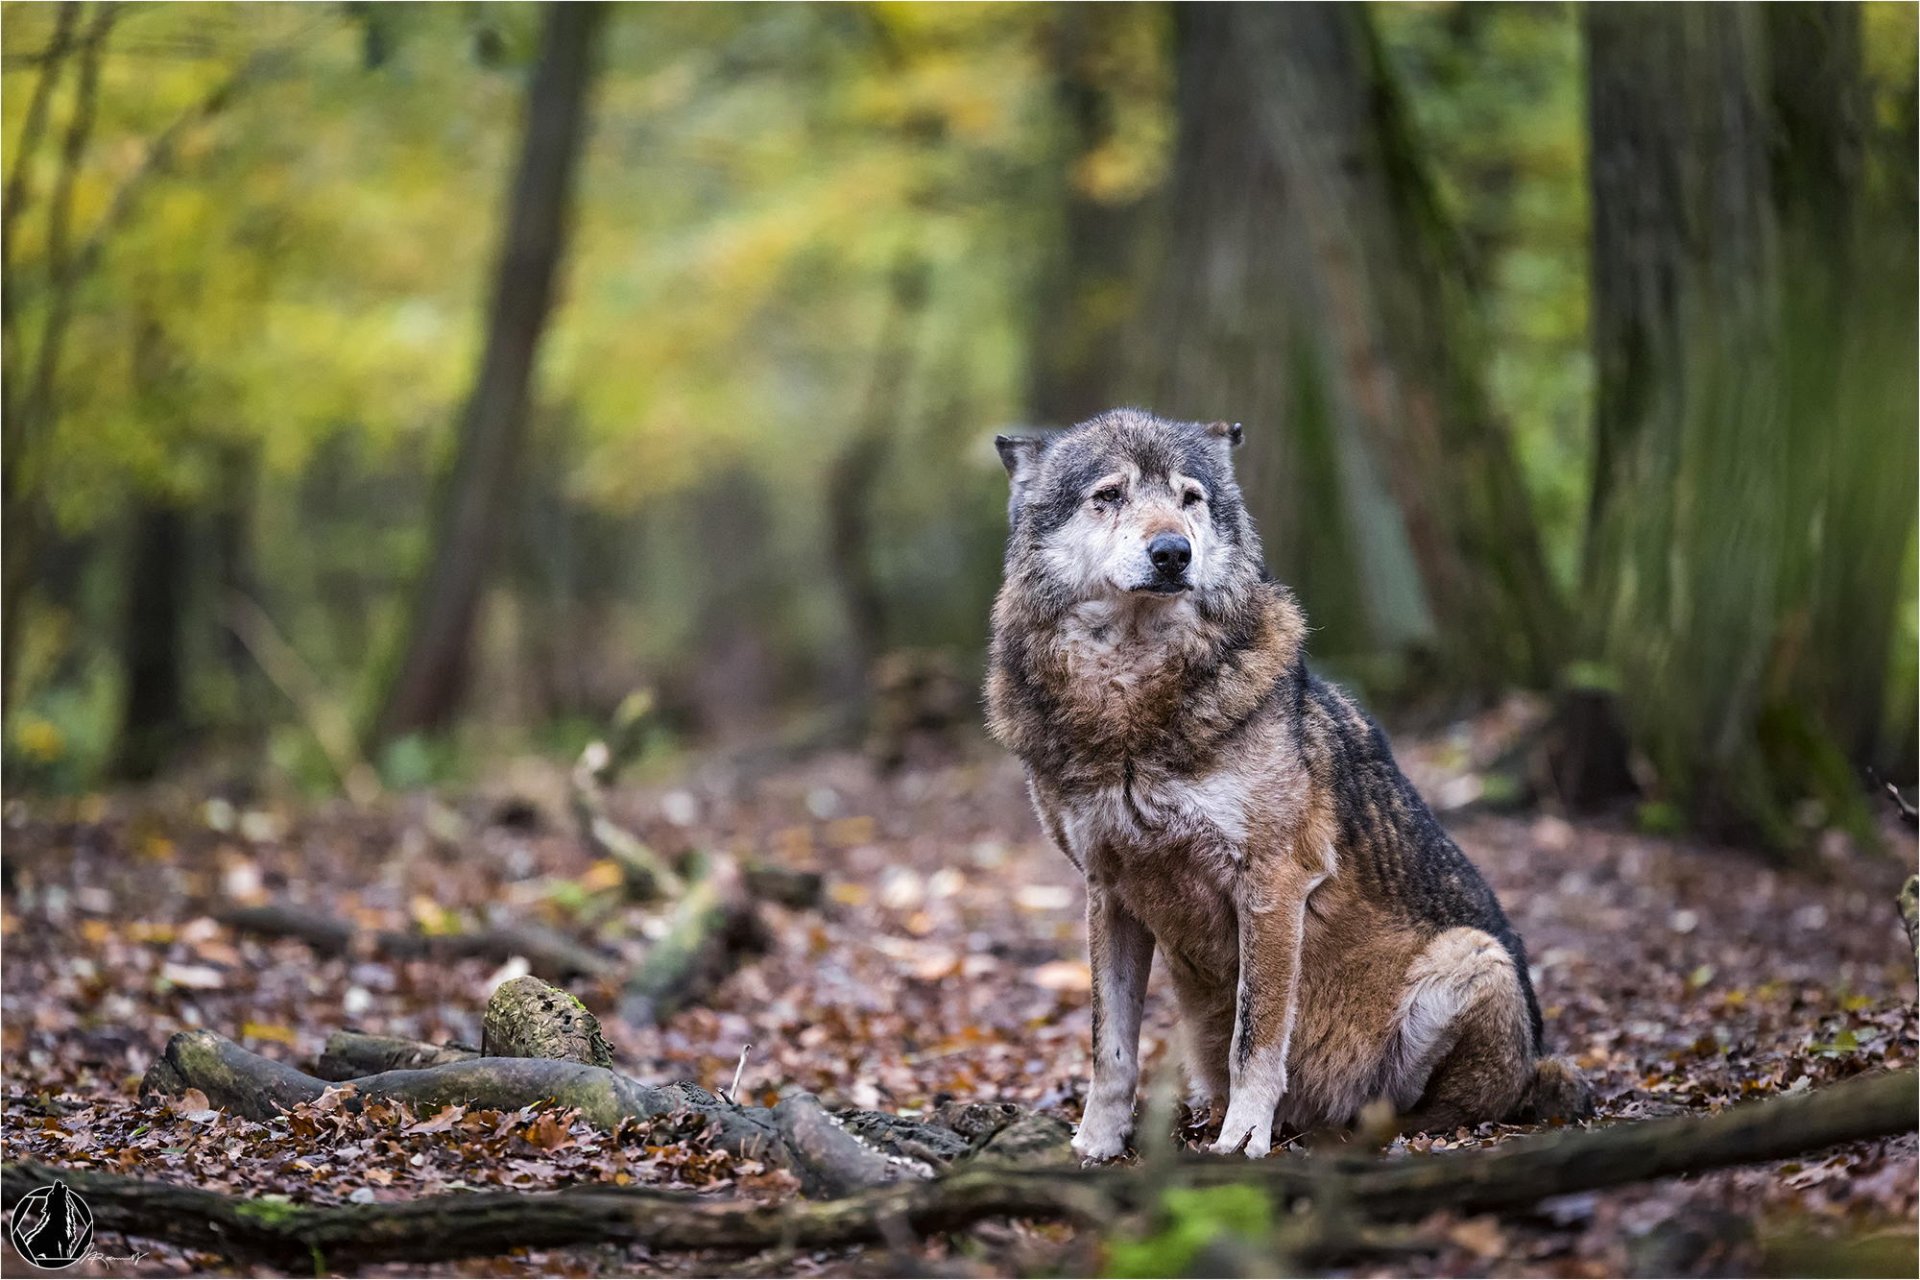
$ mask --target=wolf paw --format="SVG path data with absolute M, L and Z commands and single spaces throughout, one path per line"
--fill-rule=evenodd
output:
M 1219 1139 L 1209 1149 L 1216 1154 L 1231 1154 L 1243 1147 L 1248 1158 L 1261 1159 L 1268 1155 L 1271 1149 L 1272 1114 L 1270 1108 L 1263 1114 L 1250 1117 L 1243 1109 L 1236 1109 L 1230 1105 Z
M 1091 1114 L 1083 1119 L 1071 1143 L 1073 1150 L 1089 1163 L 1113 1159 L 1125 1153 L 1131 1126 L 1126 1120 L 1117 1120 Z

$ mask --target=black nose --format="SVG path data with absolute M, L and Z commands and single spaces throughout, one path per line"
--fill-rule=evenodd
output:
M 1173 577 L 1184 573 L 1192 558 L 1190 541 L 1185 537 L 1177 534 L 1165 533 L 1155 536 L 1149 543 L 1147 549 L 1149 558 L 1160 576 Z

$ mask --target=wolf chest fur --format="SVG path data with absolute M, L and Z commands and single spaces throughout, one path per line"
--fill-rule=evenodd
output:
M 1266 1154 L 1276 1125 L 1342 1124 L 1377 1097 L 1434 1125 L 1511 1117 L 1531 1108 L 1579 1106 L 1579 1082 L 1563 1065 L 1539 1060 L 1540 1022 L 1522 947 L 1494 896 L 1396 768 L 1383 734 L 1343 693 L 1312 675 L 1303 658 L 1304 619 L 1289 592 L 1269 579 L 1231 468 L 1238 427 L 1172 422 L 1119 410 L 1049 439 L 999 442 L 1011 478 L 1010 531 L 1003 586 L 996 601 L 988 701 L 993 732 L 1026 763 L 1033 804 L 1051 838 L 1087 877 L 1095 1067 L 1076 1147 L 1090 1159 L 1118 1155 L 1131 1135 L 1140 1021 L 1152 956 L 1160 954 L 1180 1007 L 1188 1071 L 1198 1098 L 1225 1112 L 1217 1149 Z

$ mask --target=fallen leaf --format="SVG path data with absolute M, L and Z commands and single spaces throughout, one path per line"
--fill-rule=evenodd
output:
M 429 1119 L 409 1125 L 406 1131 L 412 1134 L 424 1134 L 445 1132 L 450 1130 L 464 1117 L 466 1109 L 462 1104 L 446 1107 Z

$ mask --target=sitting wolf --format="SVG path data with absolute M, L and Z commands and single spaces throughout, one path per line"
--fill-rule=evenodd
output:
M 1226 1113 L 1215 1151 L 1267 1155 L 1276 1121 L 1300 1130 L 1352 1121 L 1361 1107 L 1381 1097 L 1432 1129 L 1584 1107 L 1585 1086 L 1566 1064 L 1540 1058 L 1541 1020 L 1522 945 L 1493 894 L 1396 766 L 1383 733 L 1351 700 L 1305 667 L 1303 617 L 1289 590 L 1271 580 L 1230 465 L 1241 427 L 1163 421 L 1141 411 L 1115 410 L 1048 439 L 997 439 L 1011 482 L 1009 547 L 994 616 L 988 696 L 991 729 L 1024 763 L 1043 827 L 1087 878 L 1095 1069 L 1075 1147 L 1088 1160 L 1120 1155 L 1132 1131 L 1140 1024 L 1151 959 L 1157 944 L 1177 995 L 1196 1100 Z

